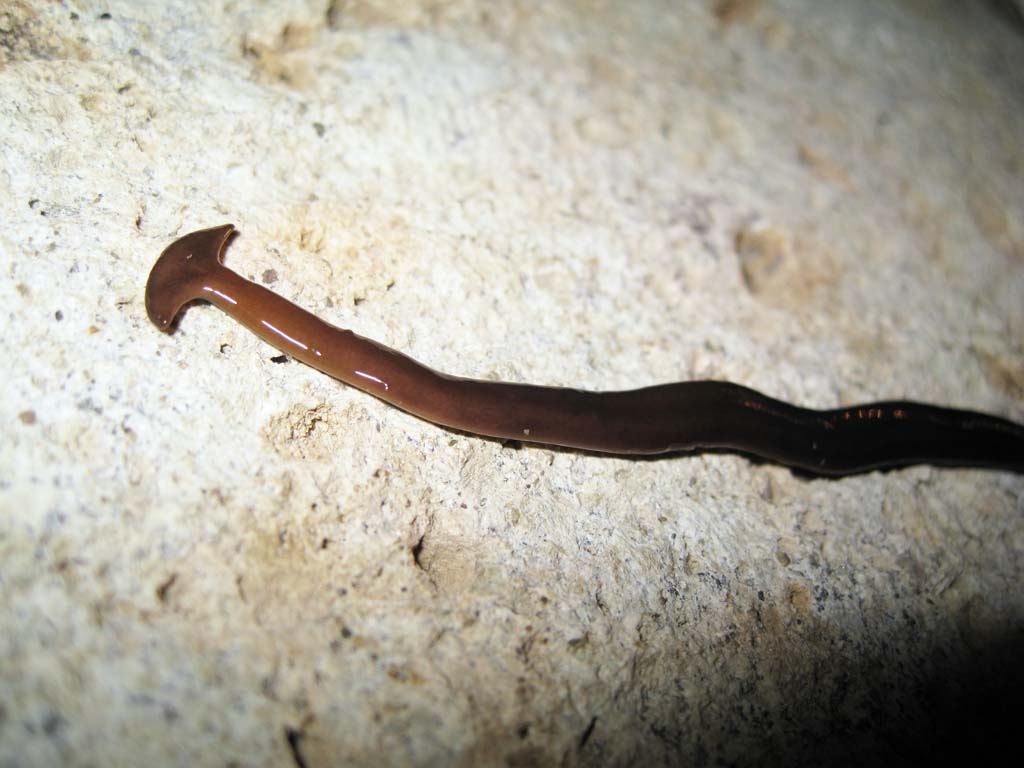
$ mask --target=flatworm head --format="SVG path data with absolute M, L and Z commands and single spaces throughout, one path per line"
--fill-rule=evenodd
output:
M 194 232 L 173 242 L 161 254 L 150 272 L 145 293 L 145 304 L 148 317 L 161 331 L 170 332 L 174 320 L 183 305 L 198 298 L 204 298 L 210 277 L 220 270 L 224 249 L 236 231 L 233 225 L 227 224 Z

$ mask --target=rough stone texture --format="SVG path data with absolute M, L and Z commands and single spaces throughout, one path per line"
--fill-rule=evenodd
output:
M 320 314 L 452 373 L 602 389 L 700 377 L 725 377 L 810 406 L 905 396 L 1024 416 L 1024 35 L 986 2 L 892 1 L 389 3 L 379 0 L 200 4 L 12 1 L 0 10 L 0 293 L 7 364 L 0 422 L 0 765 L 619 765 L 901 760 L 990 746 L 1000 731 L 998 693 L 1019 684 L 1024 618 L 1024 478 L 1004 473 L 917 468 L 825 482 L 723 454 L 635 462 L 470 438 L 425 424 L 278 355 L 214 308 L 191 308 L 174 336 L 159 335 L 144 317 L 142 287 L 157 253 L 177 235 L 230 220 L 241 229 L 228 264 Z

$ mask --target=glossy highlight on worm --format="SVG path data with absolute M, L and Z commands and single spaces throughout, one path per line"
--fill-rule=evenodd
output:
M 997 416 L 907 401 L 884 401 L 829 410 L 814 410 L 791 405 L 732 382 L 693 381 L 606 392 L 488 381 L 452 376 L 431 369 L 403 354 L 324 321 L 264 287 L 247 280 L 222 265 L 223 252 L 235 230 L 230 224 L 190 233 L 167 246 L 151 270 L 144 298 L 149 319 L 161 330 L 169 333 L 182 306 L 197 299 L 213 303 L 267 342 L 292 357 L 429 422 L 476 435 L 621 455 L 657 454 L 681 451 L 723 450 L 745 454 L 818 475 L 839 476 L 914 464 L 979 467 L 1024 472 L 1024 426 Z

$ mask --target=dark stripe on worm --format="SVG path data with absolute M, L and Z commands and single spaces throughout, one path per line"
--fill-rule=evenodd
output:
M 685 451 L 722 450 L 746 454 L 813 474 L 837 476 L 922 463 L 945 466 L 969 466 L 1024 472 L 1024 426 L 997 416 L 909 401 L 885 401 L 828 410 L 815 410 L 791 405 L 732 382 L 698 381 L 664 384 L 625 391 L 594 392 L 576 389 L 487 381 L 452 376 L 433 370 L 392 349 L 324 321 L 264 287 L 247 280 L 222 265 L 223 253 L 235 230 L 229 224 L 187 234 L 166 247 L 153 267 L 146 288 L 145 304 L 149 318 L 161 330 L 169 333 L 182 306 L 197 299 L 213 303 L 267 342 L 296 359 L 429 422 L 476 435 L 621 455 L 646 455 Z

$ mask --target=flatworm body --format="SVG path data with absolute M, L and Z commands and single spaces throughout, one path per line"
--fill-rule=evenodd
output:
M 182 305 L 197 299 L 213 303 L 273 346 L 316 369 L 428 421 L 477 435 L 622 455 L 710 450 L 735 451 L 816 474 L 837 476 L 920 463 L 1024 471 L 1024 426 L 997 416 L 907 401 L 884 401 L 830 410 L 814 410 L 791 405 L 735 383 L 716 381 L 677 382 L 624 391 L 599 392 L 456 377 L 433 370 L 392 349 L 324 321 L 260 285 L 247 280 L 222 265 L 223 252 L 235 229 L 230 224 L 188 234 L 167 246 L 150 272 L 145 299 L 148 316 L 159 329 L 168 333 Z

